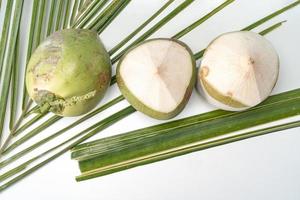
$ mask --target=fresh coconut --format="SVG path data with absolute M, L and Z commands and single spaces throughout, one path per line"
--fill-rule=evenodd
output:
M 111 64 L 109 56 L 98 36 L 96 32 L 88 30 L 78 29 L 66 29 L 54 33 L 45 40 L 40 45 L 34 52 L 29 61 L 26 73 L 26 85 L 29 95 L 40 107 L 42 111 L 47 110 L 51 111 L 58 115 L 65 116 L 77 116 L 86 113 L 95 107 L 104 95 L 110 83 L 111 75 Z
M 212 104 L 221 109 L 232 111 L 238 111 L 247 109 L 260 103 L 268 97 L 274 87 L 278 77 L 279 69 L 279 59 L 276 51 L 268 40 L 256 33 L 248 31 L 238 31 L 223 34 L 210 43 L 205 52 L 198 72 L 197 87 L 201 94 Z
M 135 109 L 147 115 L 157 119 L 168 119 L 177 115 L 184 108 L 190 97 L 195 83 L 195 61 L 192 53 L 188 46 L 178 40 L 170 39 L 152 39 L 142 43 L 128 51 L 121 59 L 117 67 L 117 83 L 123 95 Z

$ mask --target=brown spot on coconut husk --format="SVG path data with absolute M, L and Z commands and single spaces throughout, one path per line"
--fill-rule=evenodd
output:
M 209 68 L 207 66 L 203 66 L 203 68 L 202 66 L 200 71 L 201 77 L 207 77 L 209 73 Z
M 233 97 L 233 93 L 229 91 L 225 94 L 229 97 Z
M 105 86 L 106 86 L 110 80 L 110 76 L 108 72 L 100 72 L 99 75 L 98 83 L 99 87 L 99 89 L 102 89 L 104 85 Z

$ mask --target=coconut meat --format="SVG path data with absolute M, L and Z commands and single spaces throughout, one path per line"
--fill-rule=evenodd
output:
M 269 96 L 276 82 L 278 75 L 278 68 L 279 62 L 277 54 L 270 42 L 268 41 L 258 34 L 247 31 L 241 32 L 233 32 L 222 35 L 213 41 L 206 50 L 201 65 L 199 74 L 202 86 L 205 91 L 205 86 L 212 88 L 211 90 L 216 92 L 219 94 L 207 94 L 211 96 L 217 95 L 231 98 L 233 101 L 238 102 L 245 107 L 250 107 L 259 103 Z M 205 93 L 209 93 L 206 89 Z
M 178 43 L 171 40 L 154 40 L 145 43 L 137 47 L 130 52 L 123 58 L 121 67 L 120 68 L 120 74 L 126 86 L 132 93 L 136 97 L 145 105 L 150 108 L 157 111 L 167 113 L 173 111 L 183 100 L 186 90 L 190 83 L 192 76 L 193 65 L 191 56 L 184 46 L 182 46 Z

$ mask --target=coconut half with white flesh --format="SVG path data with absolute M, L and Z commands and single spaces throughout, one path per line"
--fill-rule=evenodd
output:
M 197 87 L 201 94 L 212 104 L 221 109 L 232 111 L 238 111 L 247 109 L 260 103 L 269 96 L 277 81 L 279 70 L 279 59 L 276 51 L 270 42 L 262 36 L 256 33 L 248 31 L 238 31 L 223 34 L 210 43 L 205 52 L 198 72 Z
M 157 119 L 169 119 L 181 112 L 191 95 L 195 81 L 195 75 L 196 71 L 195 64 L 195 60 L 191 51 L 188 46 L 178 40 L 170 39 L 152 39 L 142 43 L 128 51 L 122 58 L 119 63 L 117 69 L 117 83 L 123 95 L 135 109 L 147 115 Z

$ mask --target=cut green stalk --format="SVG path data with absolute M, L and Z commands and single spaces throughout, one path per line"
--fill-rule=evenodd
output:
M 271 133 L 285 130 L 298 127 L 300 126 L 300 121 L 297 121 L 261 129 L 231 136 L 228 134 L 224 136 L 224 137 L 220 139 L 217 137 L 212 136 L 211 138 L 208 138 L 193 144 L 182 146 L 165 151 L 160 152 L 155 154 L 145 156 L 120 163 L 113 165 L 96 169 L 89 172 L 86 172 L 76 178 L 77 181 L 81 181 L 97 177 L 106 175 L 120 171 L 143 165 L 172 158 L 190 153 L 197 151 L 206 149 L 226 144 L 243 140 Z
M 295 2 L 288 5 L 283 8 L 278 10 L 263 18 L 252 24 L 248 26 L 243 29 L 242 30 L 242 31 L 247 30 L 251 30 L 267 21 L 284 12 L 300 4 L 300 0 L 299 0 L 295 1 Z
M 29 132 L 25 135 L 21 137 L 21 138 L 14 142 L 10 145 L 8 147 L 8 143 L 7 145 L 3 145 L 2 149 L 1 154 L 4 155 L 10 152 L 16 148 L 30 139 L 38 134 L 46 128 L 48 127 L 57 121 L 62 118 L 62 117 L 54 115 L 50 118 L 44 123 L 43 123 Z M 44 115 L 37 115 L 36 118 L 40 118 Z M 12 136 L 15 136 L 11 134 L 9 134 Z M 11 137 L 10 139 L 12 139 Z
M 113 13 L 124 3 L 128 1 L 129 0 L 122 0 L 124 1 L 118 0 L 113 0 L 99 15 L 98 14 L 94 20 L 88 24 L 86 28 L 88 29 L 97 30 L 98 28 L 99 27 L 106 22 Z
M 48 22 L 46 35 L 49 36 L 53 31 L 53 23 L 56 5 L 56 0 L 51 0 L 50 11 L 49 10 Z
M 71 4 L 70 0 L 66 0 L 65 11 L 64 17 L 63 28 L 67 28 L 69 26 L 70 14 L 71 14 L 70 9 L 71 9 L 70 6 L 71 5 L 70 2 Z
M 280 22 L 279 22 L 262 31 L 258 33 L 261 35 L 265 35 L 278 28 L 284 23 L 288 21 L 285 20 Z
M 10 26 L 10 22 L 12 9 L 13 1 L 8 1 L 6 6 L 4 20 L 2 28 L 1 42 L 0 45 L 0 65 L 3 66 L 3 64 L 5 53 L 8 35 Z M 2 79 L 2 67 L 0 67 L 0 79 Z M 0 130 L 0 134 L 1 136 L 1 132 Z
M 124 99 L 122 96 L 120 96 L 107 103 L 95 110 L 89 113 L 83 117 L 71 124 L 55 133 L 47 138 L 46 138 L 41 141 L 48 141 L 52 138 L 56 137 L 70 129 L 79 124 L 94 116 L 99 113 Z M 58 120 L 62 118 L 58 116 L 53 116 L 53 117 L 49 119 L 49 120 L 42 124 L 38 127 L 28 133 L 12 144 L 2 152 L 3 155 L 8 153 L 15 149 L 15 148 L 19 146 L 28 140 L 36 135 L 42 130 L 44 130 L 45 126 L 48 126 L 52 124 Z M 45 142 L 39 142 L 40 144 Z M 1 167 L 1 163 L 2 163 L 1 161 L 0 165 Z
M 0 168 L 4 167 L 5 166 L 15 160 L 19 158 L 33 150 L 51 140 L 59 136 L 72 128 L 89 119 L 97 114 L 101 113 L 101 112 L 115 104 L 123 100 L 125 98 L 122 96 L 120 96 L 103 105 L 97 109 L 88 114 L 76 121 L 62 129 L 58 131 L 43 139 L 31 146 L 23 150 L 8 158 L 7 159 L 0 162 Z M 37 129 L 42 130 L 46 128 L 42 123 L 40 126 L 35 129 Z M 50 125 L 56 121 L 53 122 L 49 120 L 48 120 L 46 124 Z M 53 116 L 54 119 L 58 117 L 59 116 Z
M 55 20 L 56 18 L 55 23 L 55 31 L 59 30 L 62 23 L 62 18 L 63 12 L 62 14 L 63 10 L 64 0 L 59 0 L 58 11 L 57 9 Z
M 230 4 L 234 2 L 234 0 L 228 0 L 226 1 L 217 7 L 209 13 L 201 18 L 195 22 L 191 24 L 191 25 L 179 32 L 171 38 L 179 38 L 188 33 L 197 27 L 211 17 L 217 13 Z
M 77 21 L 78 17 L 89 7 L 92 2 L 93 4 L 93 1 L 91 0 L 80 0 L 78 9 L 77 14 L 75 18 L 75 21 Z
M 80 154 L 91 153 L 89 150 L 85 151 L 82 150 L 92 146 L 96 147 L 99 142 L 100 141 L 111 144 L 109 149 L 114 147 L 119 143 L 114 143 L 115 139 L 113 138 L 118 137 L 117 141 L 124 141 L 138 139 L 140 135 L 141 130 L 144 130 L 142 134 L 150 134 L 149 136 L 156 133 L 160 131 L 167 132 L 175 130 L 179 128 L 182 128 L 196 124 L 198 124 L 211 120 L 215 120 L 226 117 L 232 116 L 238 114 L 238 112 L 234 112 L 222 110 L 216 110 L 212 111 L 193 116 L 188 117 L 183 119 L 175 120 L 157 125 L 146 128 L 148 129 L 140 129 L 135 131 L 131 131 L 129 136 L 128 134 L 124 134 L 116 136 L 109 137 L 82 144 L 73 149 L 74 154 L 73 155 L 78 158 L 82 155 Z M 263 102 L 255 107 L 254 107 L 246 111 L 251 111 L 259 109 L 266 107 L 277 105 L 279 103 L 296 99 L 299 100 L 300 96 L 300 89 L 296 89 L 288 91 L 273 95 L 268 98 Z M 81 153 L 76 153 L 74 152 L 81 151 Z M 149 137 L 144 137 L 147 138 Z
M 5 173 L 1 175 L 0 176 L 0 182 L 1 182 L 6 179 L 10 177 L 14 174 L 16 174 L 20 172 L 25 169 L 26 169 L 25 165 L 21 165 L 17 167 L 12 170 L 9 171 L 9 173 Z
M 37 48 L 37 47 L 43 38 L 44 38 L 42 32 L 43 34 L 43 21 L 45 14 L 46 5 L 45 0 L 40 0 L 39 6 L 38 9 L 38 16 L 37 21 L 38 19 L 37 25 L 35 27 L 35 31 L 36 37 L 35 37 L 33 49 Z
M 81 10 L 85 0 L 79 0 L 79 3 L 77 12 L 78 14 L 80 10 Z
M 158 10 L 149 18 L 136 29 L 120 42 L 109 51 L 110 56 L 111 55 L 118 51 L 121 48 L 130 40 L 144 28 L 158 16 L 170 5 L 175 1 L 173 0 L 169 0 Z
M 124 3 L 121 5 L 113 12 L 112 13 L 109 17 L 104 23 L 105 24 L 101 24 L 101 22 L 99 26 L 97 23 L 96 27 L 97 27 L 96 29 L 98 34 L 101 34 L 105 29 L 123 10 L 130 2 L 132 0 L 124 0 Z
M 80 17 L 79 15 L 75 23 L 72 24 L 72 27 L 77 28 L 83 28 L 86 24 L 89 21 L 96 15 L 99 10 L 101 10 L 108 1 L 109 0 L 102 0 L 100 1 L 93 1 L 91 6 L 90 6 L 86 9 L 85 9 L 83 13 L 81 13 Z
M 127 169 L 133 167 L 157 161 L 162 155 L 166 156 L 175 151 L 178 153 L 181 149 L 185 149 L 191 146 L 200 145 L 207 140 L 229 135 L 230 133 L 263 124 L 290 117 L 295 116 L 300 114 L 300 91 L 298 88 L 296 97 L 287 99 L 281 97 L 281 100 L 258 106 L 252 109 L 241 112 L 232 112 L 216 118 L 211 119 L 207 119 L 203 121 L 197 120 L 193 123 L 184 124 L 186 120 L 197 119 L 199 115 L 178 120 L 176 124 L 170 122 L 122 134 L 80 145 L 73 149 L 72 158 L 79 161 L 79 164 L 82 174 L 76 178 L 77 182 Z M 150 131 L 147 129 L 153 129 L 156 128 L 156 131 Z M 168 157 L 174 157 L 174 155 Z
M 15 3 L 13 7 L 13 15 L 10 33 L 8 37 L 7 49 L 6 53 L 7 52 L 5 61 L 2 66 L 3 70 L 4 70 L 0 81 L 1 92 L 0 95 L 0 139 L 1 139 L 4 123 L 5 122 L 6 108 L 8 97 L 10 82 L 12 71 L 13 58 L 14 54 L 13 54 L 17 39 L 21 16 L 23 3 L 23 0 L 22 0 L 15 2 Z
M 58 152 L 40 163 L 32 167 L 23 173 L 12 179 L 6 183 L 0 186 L 0 192 L 6 189 L 10 186 L 12 185 L 41 167 L 51 161 L 55 159 L 66 152 L 70 149 L 77 145 L 93 136 L 99 132 L 119 121 L 125 117 L 136 111 L 130 106 L 100 121 L 92 126 L 93 130 L 85 134 L 85 132 L 84 131 L 79 133 L 68 140 L 64 142 L 64 145 L 70 143 L 68 142 L 72 142 L 72 143 L 68 145 Z M 53 151 L 53 149 L 51 149 L 30 160 L 37 158 L 37 159 L 42 157 Z M 16 173 L 9 173 L 12 171 L 8 171 L 5 176 L 9 177 L 15 174 Z M 72 141 L 79 136 L 80 138 L 73 142 Z M 23 164 L 22 168 L 26 168 L 28 166 L 24 165 Z M 15 169 L 12 170 L 16 170 L 16 167 Z
M 127 50 L 144 40 L 151 36 L 151 35 L 168 22 L 173 18 L 187 7 L 194 2 L 191 0 L 185 0 L 183 3 L 178 6 L 166 16 L 161 20 L 153 26 L 147 31 L 143 34 L 137 39 L 129 45 L 118 54 L 114 57 L 112 59 L 112 63 L 116 63 L 122 56 Z
M 25 118 L 32 114 L 40 114 L 40 109 L 38 105 L 36 105 L 30 109 L 26 112 L 24 116 Z
M 74 0 L 74 1 L 71 13 L 70 22 L 71 27 L 74 23 L 75 16 L 76 16 L 79 4 L 79 0 Z
M 39 0 L 34 0 L 33 3 L 32 8 L 32 12 L 30 26 L 30 30 L 29 34 L 27 50 L 26 57 L 26 65 L 25 69 L 26 71 L 27 64 L 33 51 L 33 47 L 35 31 L 35 27 L 37 23 L 37 12 L 38 8 Z M 25 82 L 25 78 L 24 80 L 22 98 L 22 109 L 24 112 L 24 109 L 29 107 L 28 105 L 27 98 L 27 94 Z
M 31 119 L 24 124 L 14 132 L 14 136 L 16 136 L 23 132 L 24 131 L 37 121 L 40 119 L 41 119 L 47 115 L 49 113 L 42 113 L 40 114 L 35 115 L 32 119 Z
M 20 73 L 19 67 L 18 69 L 19 61 L 19 44 L 20 40 L 19 36 L 20 34 L 20 30 L 19 30 L 16 44 L 14 52 L 14 54 L 13 67 L 12 65 L 13 70 L 11 79 L 11 91 L 10 112 L 9 129 L 12 130 L 15 122 L 15 118 L 17 113 L 18 101 L 19 82 L 20 76 L 19 71 Z

